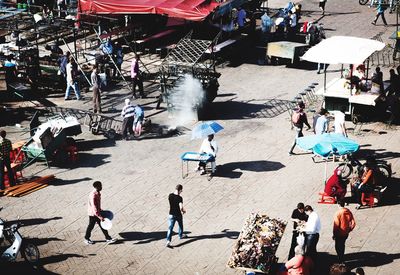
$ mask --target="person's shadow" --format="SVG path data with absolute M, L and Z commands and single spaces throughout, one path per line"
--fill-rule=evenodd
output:
M 224 238 L 233 239 L 237 239 L 240 233 L 241 232 L 234 231 L 230 231 L 229 229 L 225 229 L 221 231 L 221 233 L 205 235 L 191 236 L 187 236 L 187 238 L 183 241 L 176 245 L 171 247 L 179 247 L 197 241 L 207 239 L 215 239 Z
M 361 251 L 363 252 L 350 253 L 345 255 L 346 265 L 350 268 L 352 269 L 358 267 L 376 267 L 385 265 L 391 263 L 395 260 L 400 258 L 400 253 L 389 254 L 387 253 L 379 252 L 365 251 Z

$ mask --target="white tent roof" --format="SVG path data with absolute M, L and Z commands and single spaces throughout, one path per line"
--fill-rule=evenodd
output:
M 384 48 L 385 44 L 381 42 L 374 40 L 362 38 L 346 36 L 334 36 L 324 40 L 315 46 L 309 49 L 300 59 L 311 62 L 329 64 L 361 64 L 371 55 L 376 51 L 380 51 Z

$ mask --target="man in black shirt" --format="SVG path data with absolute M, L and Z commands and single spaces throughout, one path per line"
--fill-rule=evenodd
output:
M 308 217 L 304 210 L 304 204 L 302 203 L 298 203 L 297 208 L 293 210 L 292 216 L 291 217 L 291 221 L 292 219 L 294 225 L 293 228 L 293 234 L 291 243 L 291 247 L 289 253 L 288 259 L 290 260 L 295 255 L 294 250 L 294 248 L 298 245 L 297 242 L 297 237 L 299 236 L 299 232 L 296 229 L 298 225 L 298 223 L 307 221 Z
M 180 239 L 187 237 L 183 233 L 183 217 L 182 215 L 186 213 L 185 209 L 183 207 L 183 200 L 181 196 L 180 195 L 184 187 L 180 184 L 178 184 L 175 189 L 174 193 L 170 193 L 168 198 L 170 206 L 168 221 L 169 226 L 167 234 L 167 241 L 166 246 L 169 247 L 171 243 L 172 232 L 176 221 L 178 223 L 179 228 L 178 233 Z

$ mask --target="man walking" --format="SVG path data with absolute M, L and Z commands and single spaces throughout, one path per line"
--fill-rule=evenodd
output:
M 4 166 L 5 168 L 6 166 L 8 175 L 9 183 L 10 187 L 15 185 L 15 181 L 12 169 L 11 168 L 10 153 L 12 150 L 12 144 L 10 140 L 6 138 L 6 131 L 2 130 L 0 132 L 0 190 L 4 190 L 5 189 L 4 180 Z
M 144 98 L 143 85 L 143 84 L 139 69 L 139 63 L 140 57 L 137 53 L 136 55 L 135 53 L 134 58 L 131 63 L 131 79 L 132 83 L 133 97 L 136 98 L 136 86 L 140 87 L 139 88 L 139 92 L 141 97 Z
M 299 102 L 298 105 L 298 110 L 294 111 L 292 117 L 292 122 L 294 127 L 296 131 L 296 136 L 293 144 L 289 152 L 289 155 L 294 155 L 293 151 L 296 145 L 296 138 L 304 136 L 302 131 L 303 131 L 304 124 L 307 125 L 308 129 L 307 129 L 308 131 L 311 127 L 309 123 L 305 112 L 304 111 L 305 105 L 303 102 Z
M 123 116 L 122 135 L 123 139 L 128 139 L 127 135 L 129 130 L 129 132 L 130 135 L 134 135 L 133 126 L 135 112 L 135 108 L 134 106 L 130 104 L 130 100 L 129 99 L 125 99 L 125 105 L 122 110 L 121 115 L 122 118 Z
M 84 239 L 84 243 L 90 245 L 95 243 L 90 239 L 91 233 L 96 223 L 98 224 L 106 239 L 106 244 L 111 244 L 116 242 L 116 239 L 111 238 L 107 231 L 101 227 L 100 221 L 104 221 L 104 219 L 101 215 L 100 210 L 101 212 L 101 195 L 100 191 L 102 190 L 102 183 L 99 181 L 95 181 L 93 184 L 94 189 L 89 195 L 88 206 L 89 224 L 86 230 L 86 233 Z
M 319 0 L 319 7 L 321 11 L 322 15 L 324 15 L 325 11 L 325 7 L 327 0 Z
M 372 22 L 373 26 L 374 24 L 375 26 L 378 19 L 380 15 L 385 26 L 387 26 L 387 23 L 385 18 L 384 13 L 386 9 L 385 3 L 384 5 L 382 2 L 382 0 L 379 0 L 378 5 L 376 9 L 377 10 L 377 14 L 375 18 Z
M 318 215 L 309 204 L 308 206 L 305 206 L 305 212 L 308 216 L 308 219 L 306 225 L 304 229 L 305 234 L 305 245 L 306 255 L 310 256 L 313 260 L 315 262 L 317 254 L 317 249 L 316 249 L 318 241 L 319 241 L 319 235 L 321 228 L 321 224 L 320 219 Z
M 350 232 L 354 229 L 356 224 L 353 215 L 349 209 L 345 208 L 345 204 L 343 200 L 339 200 L 338 203 L 339 210 L 335 214 L 333 226 L 333 238 L 335 242 L 335 249 L 337 253 L 339 263 L 344 263 L 345 245 L 346 240 Z
M 91 74 L 91 78 L 93 95 L 93 112 L 96 113 L 101 113 L 101 99 L 100 82 L 100 78 L 98 74 L 98 70 L 95 66 Z
M 175 189 L 174 193 L 170 193 L 168 198 L 170 207 L 168 219 L 168 223 L 169 227 L 167 233 L 167 238 L 166 247 L 170 247 L 171 243 L 172 233 L 174 228 L 175 222 L 178 222 L 179 229 L 178 230 L 178 234 L 180 239 L 187 238 L 186 234 L 183 234 L 183 216 L 186 212 L 186 211 L 183 206 L 183 198 L 179 195 L 182 193 L 183 187 L 181 184 L 178 184 Z
M 66 68 L 70 58 L 70 53 L 71 52 L 67 51 L 66 54 L 59 57 L 57 61 L 59 65 L 60 77 L 60 79 L 62 86 L 63 89 L 66 89 L 67 85 L 67 72 Z
M 81 98 L 80 92 L 77 80 L 77 76 L 78 74 L 77 69 L 77 65 L 73 57 L 71 55 L 69 62 L 66 67 L 66 74 L 67 86 L 65 94 L 65 100 L 69 100 L 70 89 L 72 88 L 74 90 L 77 100 L 80 100 Z

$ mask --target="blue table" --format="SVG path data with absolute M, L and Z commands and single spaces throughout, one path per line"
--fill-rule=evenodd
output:
M 185 152 L 185 153 L 181 155 L 182 165 L 182 178 L 186 178 L 188 175 L 189 168 L 188 164 L 190 160 L 191 161 L 200 162 L 198 161 L 206 162 L 210 161 L 213 157 L 211 155 L 203 153 L 203 154 L 196 152 Z M 184 163 L 186 163 L 186 174 L 184 171 Z

